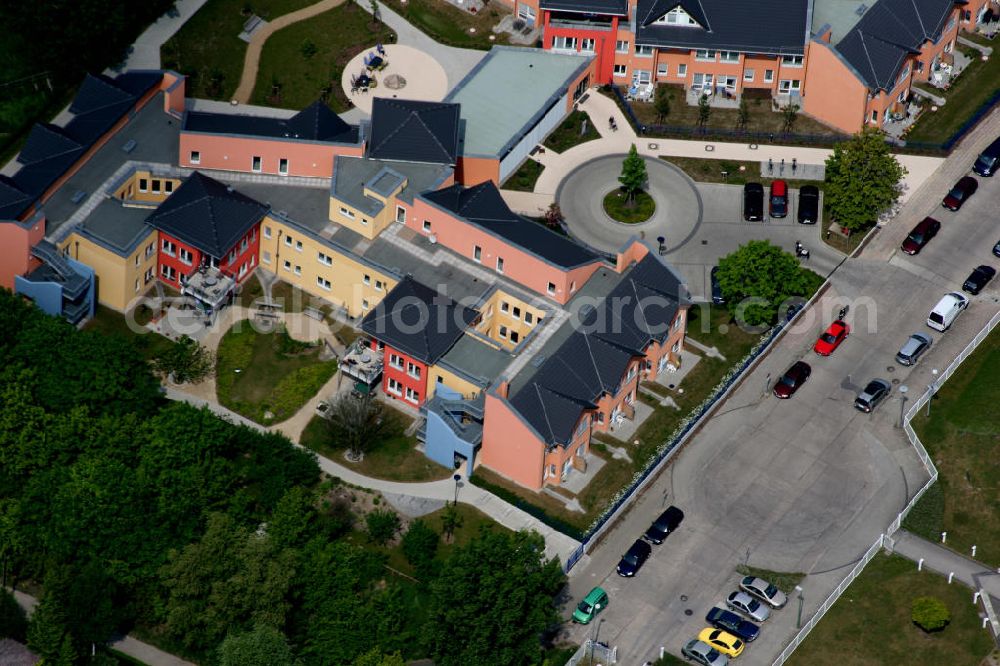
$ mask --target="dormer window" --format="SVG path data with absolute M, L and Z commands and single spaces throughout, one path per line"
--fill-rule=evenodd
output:
M 678 6 L 668 12 L 663 16 L 655 21 L 654 24 L 665 24 L 681 26 L 697 26 L 699 25 L 688 13 Z

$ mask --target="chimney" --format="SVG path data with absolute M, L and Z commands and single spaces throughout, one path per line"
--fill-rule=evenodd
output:
M 506 400 L 509 396 L 509 381 L 505 378 L 501 378 L 496 388 L 496 394 Z

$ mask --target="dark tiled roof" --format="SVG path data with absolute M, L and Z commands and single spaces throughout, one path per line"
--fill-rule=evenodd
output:
M 221 134 L 232 134 L 278 138 L 290 138 L 303 140 L 339 143 L 359 143 L 359 127 L 347 123 L 320 101 L 316 101 L 289 119 L 237 114 L 228 114 L 190 111 L 186 114 L 183 129 L 188 131 Z
M 423 198 L 539 257 L 562 268 L 571 268 L 599 260 L 595 254 L 567 238 L 556 233 L 533 221 L 525 219 L 510 210 L 492 180 L 467 188 L 458 184 L 439 190 L 422 194 Z
M 952 0 L 879 0 L 837 44 L 836 49 L 851 66 L 856 70 L 871 89 L 892 90 L 898 73 L 908 55 L 918 53 L 924 42 L 936 40 L 955 5 L 965 2 Z
M 15 218 L 28 207 L 33 199 L 29 194 L 22 191 L 14 180 L 4 175 L 0 175 L 0 220 L 5 219 L 11 219 Z
M 541 0 L 540 5 L 542 10 L 563 11 L 576 13 L 599 14 L 606 15 L 627 16 L 627 3 L 623 0 Z
M 454 346 L 466 329 L 478 316 L 478 312 L 460 305 L 447 297 L 407 276 L 363 319 L 361 326 L 364 332 L 387 345 L 430 365 L 435 363 Z
M 87 76 L 69 108 L 75 116 L 62 128 L 49 124 L 36 124 L 30 132 L 27 141 L 16 159 L 22 166 L 11 178 L 17 189 L 30 197 L 19 210 L 9 202 L 18 197 L 5 197 L 0 193 L 0 209 L 12 218 L 20 215 L 81 157 L 99 138 L 107 132 L 137 103 L 139 99 L 162 79 L 161 72 L 139 72 L 120 75 L 113 80 L 105 76 Z
M 615 394 L 632 359 L 643 354 L 648 344 L 654 341 L 662 342 L 667 336 L 679 306 L 688 299 L 677 274 L 651 252 L 630 270 L 599 306 L 581 317 L 581 325 L 543 364 L 536 374 L 511 399 L 511 403 L 550 445 L 569 443 L 584 410 L 591 409 L 602 394 Z
M 636 44 L 662 47 L 697 48 L 775 54 L 803 54 L 808 33 L 808 0 L 765 0 L 733 2 L 729 0 L 638 0 L 637 9 Z M 683 26 L 653 23 L 678 5 L 698 22 L 700 26 Z
M 148 224 L 177 238 L 218 259 L 225 257 L 239 239 L 264 217 L 268 210 L 267 206 L 235 190 L 231 187 L 196 171 L 146 219 Z
M 392 99 L 379 97 L 373 100 L 368 156 L 379 159 L 448 164 L 456 164 L 459 140 L 459 104 Z

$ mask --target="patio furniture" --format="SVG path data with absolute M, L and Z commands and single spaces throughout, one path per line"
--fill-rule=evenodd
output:
M 383 45 L 379 42 L 376 46 L 376 51 L 377 49 L 378 54 L 383 56 L 387 53 L 386 52 Z

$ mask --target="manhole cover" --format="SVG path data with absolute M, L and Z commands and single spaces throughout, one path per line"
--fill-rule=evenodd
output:
M 680 595 L 680 599 L 682 602 L 686 602 L 688 600 L 688 596 L 686 595 Z
M 889 373 L 893 373 L 895 371 L 895 367 L 890 365 L 886 367 L 886 371 Z
M 893 385 L 897 385 L 900 383 L 900 379 L 896 378 L 895 378 L 891 380 L 891 382 Z
M 669 384 L 668 387 L 670 389 L 674 389 L 676 385 L 674 384 Z M 682 596 L 682 600 L 686 600 L 683 598 Z
M 690 616 L 693 615 L 693 610 L 691 609 L 685 609 L 684 613 L 686 616 Z

